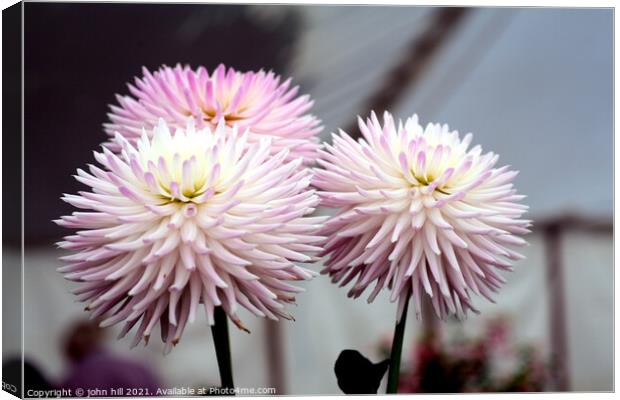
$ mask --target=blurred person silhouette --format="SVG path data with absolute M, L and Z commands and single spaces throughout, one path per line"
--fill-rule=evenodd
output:
M 78 388 L 86 390 L 92 389 L 105 390 L 124 388 L 147 389 L 151 394 L 155 394 L 160 385 L 160 381 L 154 370 L 144 362 L 114 353 L 105 347 L 105 331 L 97 326 L 97 322 L 80 320 L 70 328 L 64 340 L 64 354 L 70 363 L 69 371 L 61 385 L 62 388 L 74 390 Z

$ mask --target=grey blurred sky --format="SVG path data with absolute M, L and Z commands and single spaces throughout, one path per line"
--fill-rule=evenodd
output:
M 462 132 L 474 132 L 475 143 L 481 144 L 485 150 L 500 153 L 500 163 L 512 165 L 521 172 L 515 181 L 519 191 L 527 195 L 532 217 L 539 218 L 575 211 L 589 217 L 611 217 L 613 206 L 613 17 L 611 9 L 476 8 L 434 61 L 420 84 L 410 90 L 392 111 L 401 118 L 417 112 L 423 122 L 443 122 Z M 381 75 L 397 62 L 403 47 L 427 22 L 430 9 L 415 7 L 372 7 L 340 8 L 341 17 L 357 22 L 353 24 L 344 23 L 325 7 L 308 9 L 309 29 L 303 39 L 294 76 L 303 80 L 316 101 L 315 111 L 325 122 L 325 138 L 334 129 L 347 126 L 360 109 L 366 93 L 380 84 Z M 313 32 L 313 22 L 322 29 Z

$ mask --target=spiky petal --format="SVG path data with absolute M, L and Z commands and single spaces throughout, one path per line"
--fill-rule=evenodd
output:
M 183 127 L 188 116 L 194 117 L 198 128 L 209 127 L 213 128 L 221 121 L 231 127 L 236 124 L 241 132 L 249 128 L 248 142 L 253 143 L 266 136 L 272 138 L 272 155 L 284 149 L 290 149 L 289 161 L 300 157 L 309 163 L 314 161 L 319 144 L 317 136 L 322 129 L 319 119 L 307 113 L 313 104 L 308 95 L 297 96 L 298 86 L 291 87 L 291 78 L 280 83 L 280 77 L 271 72 L 239 72 L 220 64 L 210 75 L 203 66 L 195 70 L 178 65 L 173 68 L 164 66 L 153 73 L 143 67 L 143 77 L 134 79 L 136 83 L 128 85 L 131 96 L 117 96 L 118 105 L 111 105 L 110 122 L 103 125 L 106 131 L 112 138 L 117 131 L 133 144 L 140 137 L 143 127 L 150 131 L 156 124 L 159 118 L 163 118 L 172 128 Z M 109 145 L 113 150 L 118 150 L 118 146 L 113 141 Z
M 461 139 L 457 131 L 450 131 L 447 125 L 430 124 L 423 128 L 415 115 L 397 126 L 389 113 L 385 114 L 383 127 L 374 114 L 364 123 L 360 118 L 359 127 L 364 138 L 356 142 L 344 132 L 333 136 L 333 144 L 320 151 L 319 165 L 324 169 L 317 169 L 313 184 L 324 191 L 319 193 L 323 206 L 340 209 L 338 213 L 326 223 L 322 233 L 327 236 L 324 253 L 330 256 L 323 271 L 342 286 L 354 280 L 348 296 L 359 297 L 371 283 L 377 283 L 369 298 L 369 303 L 385 287 L 391 288 L 391 301 L 399 300 L 399 310 L 403 310 L 404 302 L 412 294 L 418 313 L 423 292 L 431 297 L 437 315 L 443 318 L 452 314 L 463 317 L 469 310 L 476 311 L 469 294 L 473 292 L 492 300 L 492 295 L 505 281 L 498 271 L 511 269 L 512 261 L 522 258 L 509 247 L 527 244 L 519 235 L 528 232 L 529 221 L 519 218 L 528 208 L 518 203 L 524 196 L 517 195 L 511 182 L 517 173 L 505 167 L 494 168 L 499 156 L 492 153 L 483 154 L 479 145 L 469 149 L 471 133 Z
M 135 147 L 118 134 L 115 139 L 122 152 L 117 155 L 105 148 L 94 156 L 102 167 L 89 165 L 89 172 L 79 169 L 75 178 L 93 190 L 75 195 L 64 195 L 63 200 L 82 210 L 56 221 L 60 226 L 79 230 L 58 245 L 75 253 L 61 258 L 68 264 L 60 270 L 67 279 L 80 283 L 75 292 L 95 317 L 101 317 L 103 327 L 125 321 L 124 336 L 134 325 L 138 325 L 134 344 L 147 339 L 158 322 L 168 349 L 179 340 L 186 324 L 194 320 L 200 303 L 204 306 L 209 324 L 213 324 L 214 307 L 221 305 L 229 316 L 239 327 L 243 327 L 236 313 L 240 306 L 259 316 L 274 319 L 291 317 L 284 309 L 284 303 L 294 300 L 291 294 L 302 290 L 286 282 L 310 279 L 314 273 L 295 264 L 314 260 L 308 255 L 321 249 L 315 244 L 323 239 L 315 234 L 323 219 L 308 216 L 320 200 L 310 187 L 310 171 L 298 168 L 302 160 L 286 162 L 287 150 L 270 157 L 270 139 L 264 138 L 256 144 L 246 146 L 247 136 L 220 122 L 215 130 L 195 130 L 191 121 L 186 130 L 177 130 L 173 136 L 162 119 L 150 139 L 144 134 Z

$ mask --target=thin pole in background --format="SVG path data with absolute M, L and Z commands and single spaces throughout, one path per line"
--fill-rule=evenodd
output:
M 425 334 L 435 337 L 439 334 L 439 329 L 440 327 L 438 323 L 439 321 L 434 311 L 430 298 L 425 295 L 422 299 L 420 307 L 421 307 L 421 320 Z
M 269 386 L 276 389 L 276 395 L 282 395 L 287 394 L 285 368 L 284 341 L 284 337 L 282 333 L 283 327 L 281 321 L 275 321 L 267 319 L 265 321 L 265 335 L 267 354 L 268 378 Z
M 561 241 L 562 227 L 560 222 L 555 222 L 545 226 L 543 230 L 543 238 L 545 246 L 547 269 L 547 283 L 550 296 L 549 299 L 550 328 L 551 366 L 550 370 L 552 382 L 555 390 L 562 391 L 570 391 L 570 378 L 568 369 L 569 361 L 567 338 L 567 326 L 565 306 L 564 280 L 563 273 L 561 251 Z

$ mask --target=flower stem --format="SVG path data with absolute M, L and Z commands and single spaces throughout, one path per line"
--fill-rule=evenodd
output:
M 214 325 L 211 327 L 219 370 L 221 383 L 221 388 L 234 388 L 229 337 L 228 329 L 227 316 L 222 307 L 215 307 L 214 312 Z
M 389 394 L 394 394 L 398 392 L 400 368 L 404 334 L 406 322 L 409 299 L 407 299 L 405 303 L 400 321 L 396 324 L 392 344 L 388 376 L 387 388 L 386 393 Z

